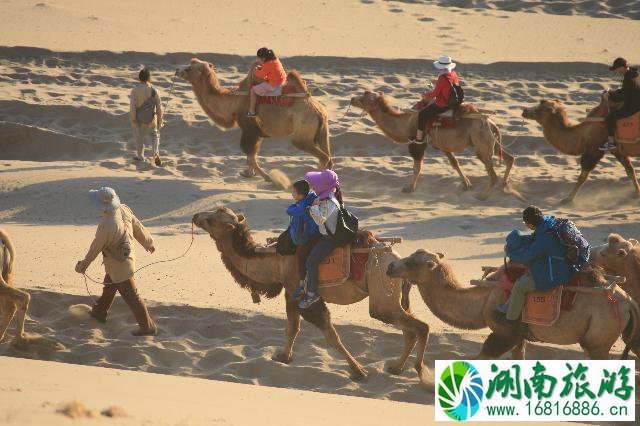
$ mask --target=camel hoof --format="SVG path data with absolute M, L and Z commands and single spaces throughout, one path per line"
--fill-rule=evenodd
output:
M 364 381 L 368 378 L 368 374 L 364 368 L 360 366 L 356 367 L 352 367 L 351 378 L 354 382 L 360 382 Z
M 241 176 L 247 178 L 252 178 L 256 176 L 256 172 L 247 168 L 239 173 L 240 175 Z
M 410 186 L 406 186 L 402 188 L 402 192 L 405 193 L 413 193 L 415 191 L 415 187 Z
M 19 350 L 23 350 L 27 349 L 31 341 L 31 339 L 25 335 L 18 337 L 17 335 L 13 343 L 14 347 Z
M 569 198 L 564 198 L 559 204 L 563 206 L 568 206 L 573 204 L 575 199 L 567 197 Z
M 386 368 L 386 372 L 389 374 L 394 375 L 399 375 L 401 374 L 403 370 L 402 366 L 400 366 L 396 364 L 391 364 Z
M 277 353 L 273 355 L 271 359 L 274 361 L 285 364 L 290 364 L 292 360 L 292 356 L 291 355 L 287 356 L 284 352 L 277 352 Z
M 462 186 L 464 191 L 467 191 L 472 189 L 472 185 L 470 181 L 469 180 L 465 180 Z
M 429 391 L 435 391 L 435 378 L 431 370 L 425 367 L 418 372 L 418 376 L 421 383 L 424 388 Z

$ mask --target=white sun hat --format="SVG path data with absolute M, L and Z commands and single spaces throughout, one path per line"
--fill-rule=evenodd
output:
M 456 63 L 453 62 L 450 56 L 445 55 L 441 55 L 438 60 L 433 62 L 435 68 L 441 70 L 445 70 L 445 69 L 450 71 L 454 69 L 456 67 Z
M 97 190 L 89 190 L 89 197 L 100 210 L 108 212 L 113 212 L 119 208 L 121 203 L 119 198 L 114 189 L 107 187 L 102 187 Z

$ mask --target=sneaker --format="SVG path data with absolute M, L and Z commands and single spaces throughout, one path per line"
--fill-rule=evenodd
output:
M 106 324 L 106 316 L 102 316 L 96 313 L 97 312 L 93 309 L 92 309 L 89 314 L 92 317 L 99 322 L 104 324 L 105 322 Z
M 160 155 L 156 155 L 154 160 L 155 164 L 157 167 L 161 167 L 162 166 L 162 162 L 159 156 Z
M 298 286 L 294 292 L 292 296 L 293 298 L 297 300 L 301 298 L 306 292 L 306 282 L 305 280 L 301 280 Z
M 249 118 L 256 118 L 256 114 L 257 113 L 253 112 L 248 111 L 246 115 Z
M 607 152 L 616 149 L 617 147 L 616 145 L 608 142 L 607 143 L 600 147 L 599 148 L 600 151 L 603 151 Z
M 305 296 L 300 302 L 298 306 L 301 309 L 307 309 L 316 302 L 320 299 L 319 295 L 314 293 L 307 292 Z

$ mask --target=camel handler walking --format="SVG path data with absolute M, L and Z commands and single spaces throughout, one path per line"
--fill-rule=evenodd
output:
M 108 187 L 103 187 L 97 190 L 91 190 L 89 194 L 90 198 L 103 214 L 102 220 L 98 226 L 95 237 L 84 259 L 77 262 L 75 270 L 83 275 L 89 266 L 102 251 L 106 274 L 102 295 L 94 305 L 90 315 L 102 323 L 106 322 L 109 310 L 118 291 L 133 313 L 139 325 L 139 329 L 131 333 L 136 336 L 155 335 L 157 331 L 156 326 L 149 314 L 147 307 L 137 292 L 134 275 L 135 267 L 135 253 L 133 239 L 137 240 L 148 252 L 153 253 L 155 249 L 153 239 L 149 233 L 132 212 L 128 206 L 121 204 L 119 198 L 114 190 Z
M 151 76 L 150 72 L 147 68 L 143 68 L 139 73 L 139 83 L 131 90 L 130 97 L 130 118 L 137 146 L 137 153 L 134 157 L 134 161 L 144 161 L 145 140 L 150 137 L 153 139 L 153 153 L 155 164 L 159 168 L 162 164 L 159 154 L 160 135 L 159 132 L 163 125 L 163 114 L 160 96 L 156 90 L 150 83 Z

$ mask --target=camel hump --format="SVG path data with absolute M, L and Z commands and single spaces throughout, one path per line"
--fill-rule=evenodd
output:
M 297 92 L 309 93 L 307 85 L 305 81 L 297 70 L 293 70 L 288 73 L 287 78 L 287 84 L 295 87 Z
M 455 111 L 455 115 L 458 117 L 464 117 L 464 116 L 469 114 L 478 113 L 479 111 L 477 107 L 470 103 L 462 103 Z

